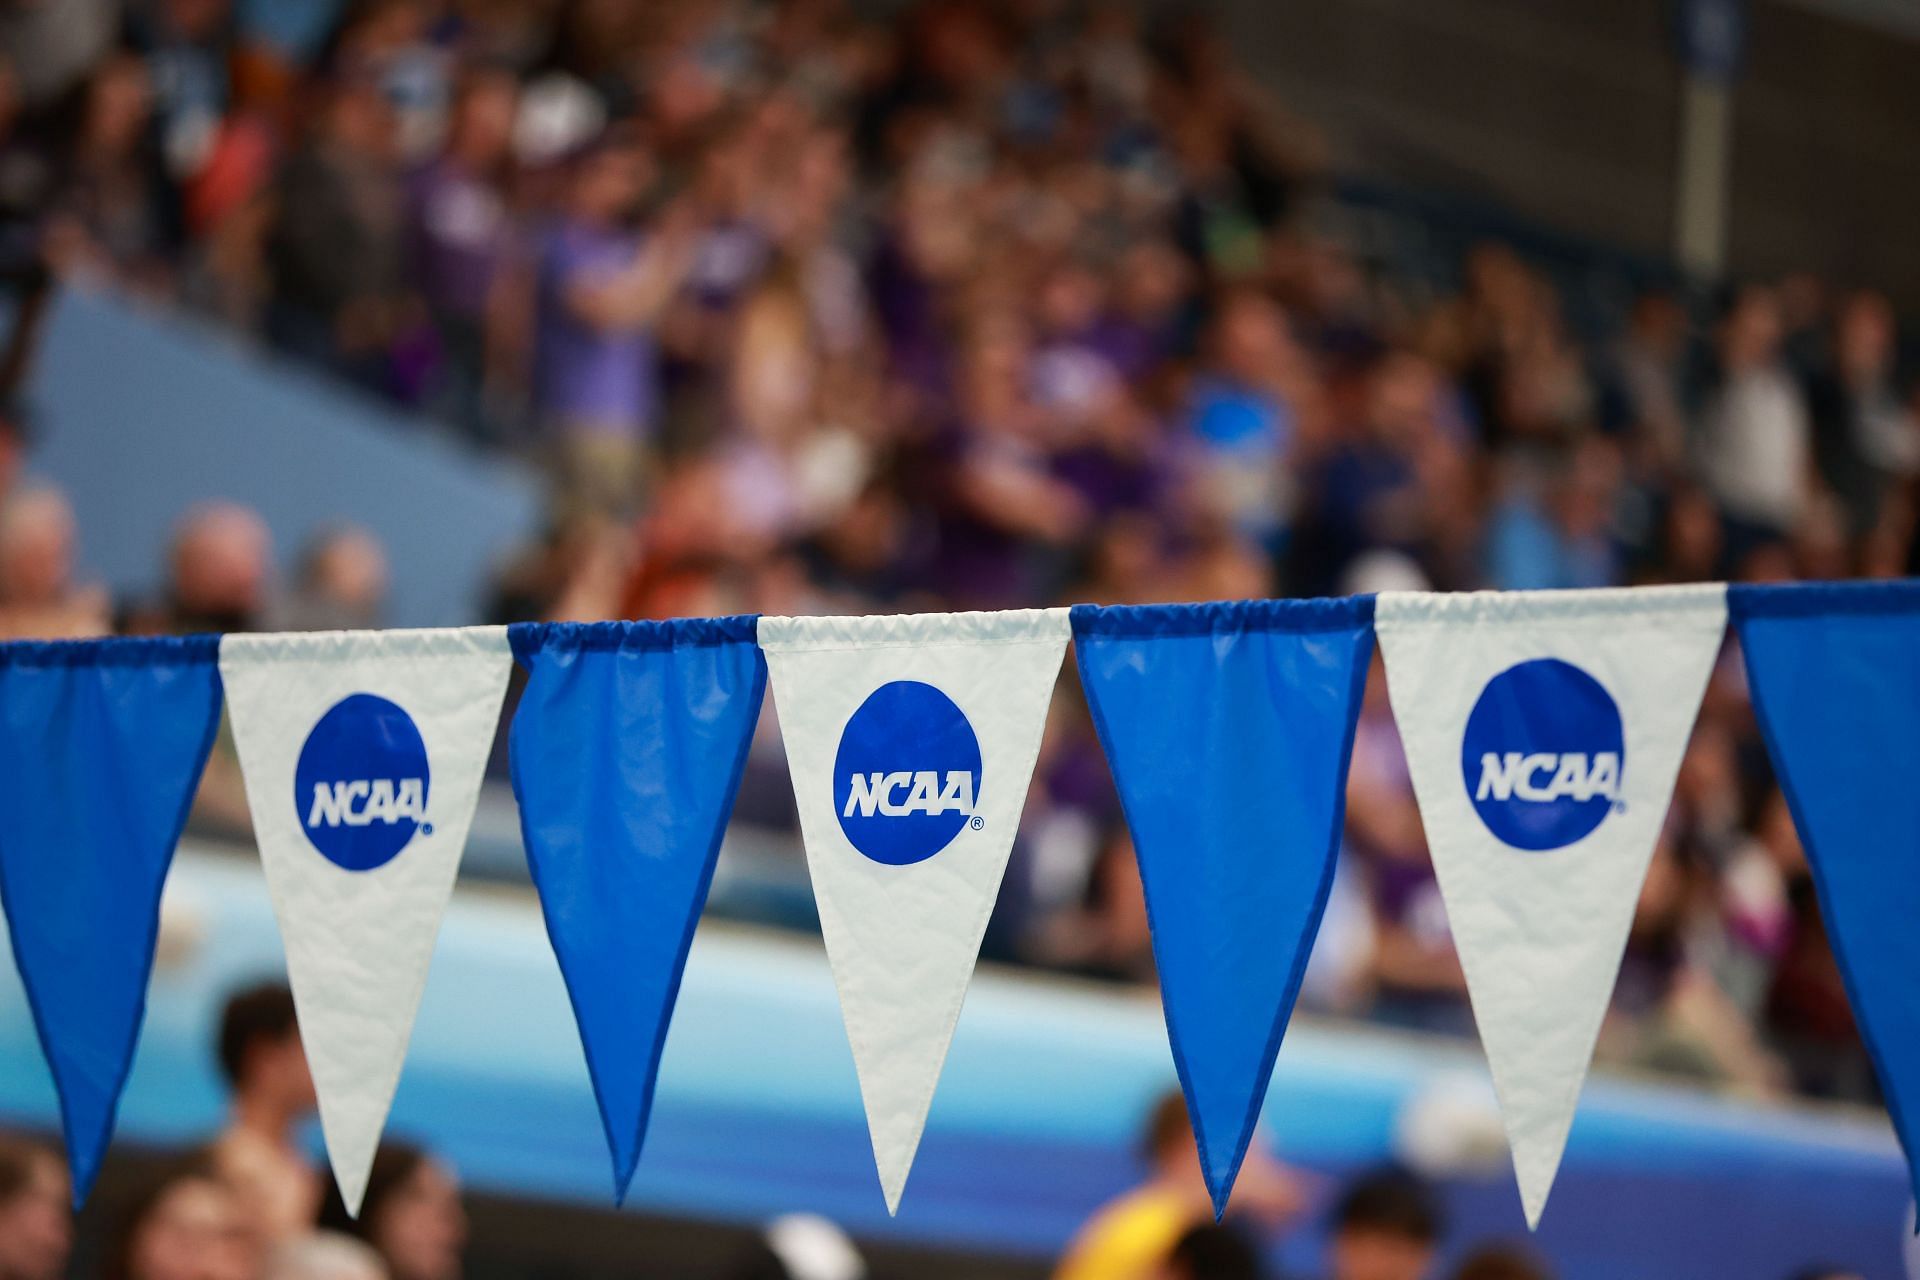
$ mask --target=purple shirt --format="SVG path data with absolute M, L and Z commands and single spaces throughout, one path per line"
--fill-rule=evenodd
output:
M 644 329 L 600 330 L 588 325 L 568 308 L 565 295 L 574 288 L 613 276 L 632 262 L 642 240 L 631 231 L 563 222 L 546 231 L 539 246 L 536 398 L 541 414 L 566 434 L 639 437 L 652 425 L 658 398 L 658 354 L 652 333 Z
M 437 310 L 477 323 L 483 318 L 490 289 L 508 248 L 509 222 L 503 201 L 496 189 L 444 159 L 417 173 L 409 187 L 409 224 L 415 269 L 422 292 Z

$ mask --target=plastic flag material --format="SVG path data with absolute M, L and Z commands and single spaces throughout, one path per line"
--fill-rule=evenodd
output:
M 531 674 L 511 728 L 511 760 L 524 840 L 551 939 L 569 990 L 613 1162 L 616 1199 L 623 1199 L 639 1158 L 665 1038 L 696 923 L 702 909 L 761 705 L 767 676 L 751 616 L 705 620 L 516 626 L 510 632 L 515 655 Z
M 356 1213 L 397 1083 L 441 918 L 457 872 L 512 662 L 505 627 L 470 629 L 226 636 L 220 647 L 220 665 L 261 858 L 287 954 L 289 977 L 335 1176 L 349 1211 Z
M 221 694 L 215 636 L 0 645 L 0 884 L 15 958 L 60 1101 L 76 1206 L 86 1198 L 104 1155 L 141 1024 L 156 940 L 161 889 L 218 724 Z
M 762 618 L 757 632 L 769 666 L 823 932 L 861 1087 L 888 1211 L 896 1211 L 1014 840 L 1069 630 L 1066 609 L 857 618 Z
M 1168 1032 L 1216 1214 L 1222 1214 L 1251 1137 L 1327 898 L 1343 825 L 1345 780 L 1359 703 L 1372 651 L 1372 596 L 1333 601 L 1278 601 L 1129 608 L 1074 607 L 1071 616 L 1080 675 L 1132 834 L 1143 880 Z
M 1915 1183 L 1914 1160 L 1920 1149 L 1915 1113 L 1920 1101 L 1920 1010 L 1912 992 L 1920 957 L 1920 796 L 1912 781 L 1920 763 L 1920 582 L 1731 588 L 1730 603 L 1762 732 L 1808 857 L 1828 933 L 1857 1022 L 1874 1064 Z
M 1726 623 L 1725 587 L 1713 586 L 1449 596 L 1383 592 L 1376 604 L 1376 628 L 1429 847 L 1502 1110 L 1528 1224 L 1536 1226 L 1559 1165 L 1574 1111 L 1613 987 L 1639 894 Z

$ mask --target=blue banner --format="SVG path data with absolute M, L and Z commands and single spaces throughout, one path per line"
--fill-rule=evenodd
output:
M 161 889 L 219 721 L 221 698 L 216 636 L 9 644 L 0 647 L 0 885 L 13 951 L 60 1100 L 76 1206 L 86 1198 L 102 1160 L 141 1025 L 156 939 Z
M 704 902 L 763 698 L 767 669 L 755 639 L 755 617 L 662 622 L 518 625 L 509 630 L 515 656 L 531 673 L 510 732 L 511 769 L 526 849 L 549 933 L 569 991 L 614 1165 L 616 1199 L 623 1199 L 639 1158 L 662 1049 L 692 936 Z
M 1730 84 L 1739 77 L 1744 60 L 1748 17 L 1746 0 L 1676 0 L 1674 11 L 1676 45 L 1682 64 L 1690 74 L 1717 84 Z
M 1216 1214 L 1223 1211 L 1253 1131 L 1326 901 L 1343 824 L 1345 784 L 1356 719 L 1373 645 L 1373 597 L 1332 601 L 1267 601 L 1187 606 L 1103 608 L 1076 605 L 1072 613 L 1077 661 L 1093 719 L 1118 788 L 1141 869 L 1170 1040 Z
M 1900 582 L 1730 588 L 1729 605 L 1745 657 L 1755 712 L 1810 863 L 1829 938 L 1859 1027 L 1873 1061 L 1916 1187 L 1920 1182 L 1914 1159 L 1920 1155 L 1920 1003 L 1913 992 L 1920 973 L 1920 791 L 1912 781 L 1920 766 L 1920 582 Z

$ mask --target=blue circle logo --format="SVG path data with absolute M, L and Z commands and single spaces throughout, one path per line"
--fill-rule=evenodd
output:
M 920 681 L 895 681 L 879 687 L 856 710 L 843 730 L 833 769 L 834 806 L 844 833 L 856 849 L 875 862 L 899 866 L 921 862 L 943 851 L 970 822 L 977 831 L 984 823 L 974 815 L 981 788 L 981 755 L 976 735 L 961 709 L 941 690 Z
M 397 704 L 372 694 L 357 693 L 340 700 L 311 729 L 296 766 L 294 806 L 309 840 L 322 855 L 345 870 L 364 871 L 382 866 L 401 852 L 418 832 L 432 833 L 425 815 L 430 775 L 426 748 L 413 719 Z
M 1559 849 L 1590 835 L 1618 805 L 1625 762 L 1622 719 L 1614 699 L 1597 679 L 1578 667 L 1556 658 L 1518 663 L 1492 678 L 1483 690 L 1466 724 L 1461 757 L 1464 784 L 1479 816 L 1492 834 L 1511 847 L 1532 851 Z

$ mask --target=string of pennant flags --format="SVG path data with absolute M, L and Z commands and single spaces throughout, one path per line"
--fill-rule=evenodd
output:
M 641 1154 L 662 1046 L 768 682 L 779 713 L 811 878 L 888 1209 L 897 1210 L 1008 859 L 1068 641 L 1138 854 L 1169 1036 L 1215 1210 L 1223 1210 L 1253 1132 L 1334 875 L 1357 711 L 1377 640 L 1438 880 L 1510 1142 L 1526 1221 L 1536 1226 L 1556 1174 L 1648 866 L 1705 687 L 1732 621 L 1766 743 L 1806 848 L 1837 959 L 1911 1167 L 1920 1092 L 1920 791 L 1920 582 L 1439 594 L 867 617 L 773 617 L 0 644 L 0 903 L 60 1103 L 78 1203 L 97 1175 L 142 1020 L 164 876 L 226 708 L 338 1183 L 356 1212 L 391 1102 L 514 662 L 529 676 L 509 733 L 511 772 L 531 874 L 574 1011 L 622 1199 Z

